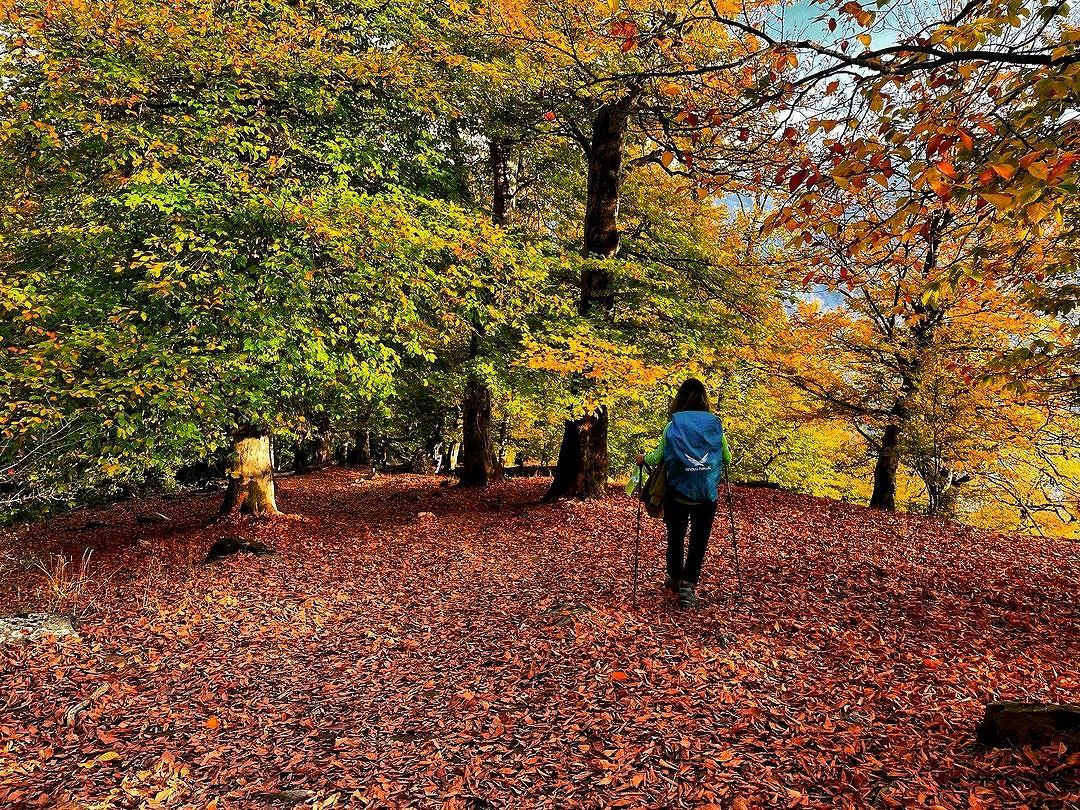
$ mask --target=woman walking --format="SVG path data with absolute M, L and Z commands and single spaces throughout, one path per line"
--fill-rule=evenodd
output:
M 656 447 L 650 453 L 637 455 L 637 462 L 653 465 L 666 462 L 667 490 L 664 499 L 664 518 L 667 528 L 666 587 L 677 594 L 682 607 L 696 607 L 702 603 L 696 591 L 717 506 L 717 492 L 724 465 L 730 464 L 731 456 L 720 419 L 711 412 L 706 389 L 701 381 L 691 378 L 681 385 L 670 406 L 670 418 Z M 684 555 L 684 546 L 689 526 L 689 543 Z

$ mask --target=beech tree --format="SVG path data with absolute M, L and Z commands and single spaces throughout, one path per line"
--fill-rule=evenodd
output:
M 523 4 L 492 2 L 483 6 L 482 21 L 494 37 L 521 52 L 523 60 L 534 60 L 546 108 L 545 117 L 551 132 L 564 136 L 581 149 L 586 184 L 581 231 L 582 264 L 575 297 L 579 316 L 600 325 L 611 323 L 617 307 L 621 188 L 629 171 L 651 163 L 673 174 L 694 161 L 685 145 L 692 141 L 701 153 L 721 153 L 731 136 L 709 124 L 722 118 L 717 108 L 730 102 L 731 81 L 705 82 L 683 98 L 683 88 L 664 79 L 667 70 L 722 53 L 737 59 L 744 49 L 741 40 L 702 17 L 695 3 L 673 9 L 645 3 L 613 8 L 607 4 L 579 3 L 569 15 L 561 5 L 542 1 Z M 609 404 L 587 392 L 596 376 L 578 378 L 579 400 L 593 403 L 587 408 L 575 407 L 573 417 L 565 422 L 562 448 L 549 496 L 599 497 L 603 493 L 608 475 Z M 699 107 L 689 114 L 683 106 Z

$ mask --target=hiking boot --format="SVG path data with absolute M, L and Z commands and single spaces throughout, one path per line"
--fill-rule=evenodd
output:
M 667 590 L 676 595 L 679 593 L 679 581 L 673 578 L 670 575 L 665 578 L 664 585 L 665 590 Z
M 695 608 L 702 606 L 702 600 L 697 596 L 695 591 L 696 585 L 693 583 L 684 581 L 680 583 L 678 593 L 680 607 L 685 608 Z

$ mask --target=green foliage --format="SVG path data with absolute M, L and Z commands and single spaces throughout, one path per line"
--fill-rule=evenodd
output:
M 0 245 L 1 381 L 6 408 L 1 425 L 13 474 L 27 487 L 38 482 L 26 454 L 60 430 L 74 463 L 53 473 L 52 490 L 81 489 L 91 468 L 117 481 L 161 474 L 220 450 L 233 430 L 249 424 L 301 436 L 320 412 L 350 418 L 390 395 L 403 357 L 434 359 L 468 324 L 521 330 L 534 301 L 543 296 L 545 270 L 540 252 L 451 201 L 447 164 L 433 148 L 440 134 L 424 125 L 425 91 L 388 95 L 388 77 L 409 66 L 401 56 L 364 43 L 396 34 L 384 10 L 375 16 L 383 28 L 353 20 L 353 4 L 329 4 L 323 9 L 350 23 L 335 35 L 288 3 L 238 4 L 225 15 L 208 3 L 142 4 L 128 9 L 71 2 L 55 8 L 26 4 L 8 13 L 4 28 L 21 43 L 4 53 L 5 71 L 17 79 L 4 99 L 3 178 L 7 202 Z

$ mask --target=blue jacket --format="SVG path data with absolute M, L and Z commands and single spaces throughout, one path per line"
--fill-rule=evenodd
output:
M 681 497 L 694 502 L 716 502 L 719 483 L 722 475 L 725 461 L 728 456 L 722 423 L 718 417 L 707 411 L 682 411 L 674 414 L 665 432 L 664 459 L 667 463 L 667 482 Z

